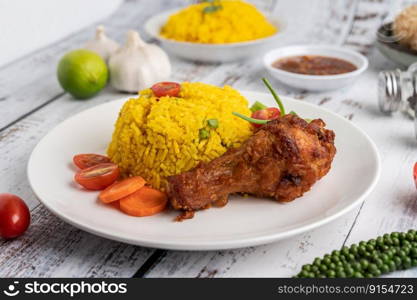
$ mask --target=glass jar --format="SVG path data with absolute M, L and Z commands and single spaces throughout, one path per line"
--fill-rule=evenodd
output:
M 414 120 L 416 116 L 417 90 L 417 62 L 409 66 L 408 70 L 402 71 L 398 69 L 389 71 L 383 71 L 379 73 L 378 84 L 378 93 L 379 107 L 382 112 L 388 114 L 399 111 L 403 112 Z

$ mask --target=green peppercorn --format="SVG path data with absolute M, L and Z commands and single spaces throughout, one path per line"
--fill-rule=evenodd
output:
M 397 268 L 397 269 L 401 269 L 402 263 L 401 258 L 396 256 L 394 256 L 393 259 L 394 262 Z
M 339 256 L 332 256 L 332 261 L 335 263 L 340 262 L 340 260 Z
M 362 269 L 366 269 L 368 267 L 369 263 L 370 262 L 366 259 L 361 259 L 360 262 Z
M 365 255 L 367 251 L 365 246 L 361 245 L 358 247 L 358 253 L 361 255 Z
M 355 256 L 353 254 L 349 254 L 346 256 L 346 260 L 348 261 L 352 261 L 355 260 Z
M 358 252 L 358 246 L 356 244 L 352 244 L 350 248 L 350 250 L 351 254 L 356 255 Z
M 328 270 L 326 274 L 328 278 L 335 278 L 336 276 L 336 272 L 333 270 Z
M 390 272 L 390 268 L 387 264 L 383 264 L 379 267 L 382 273 L 386 273 Z
M 410 258 L 406 256 L 401 258 L 403 268 L 406 269 L 411 267 L 412 263 L 411 258 Z
M 302 270 L 309 271 L 311 270 L 311 265 L 310 264 L 306 264 L 302 266 Z
M 399 238 L 399 233 L 397 232 L 393 232 L 390 234 L 391 238 Z
M 347 277 L 352 277 L 355 271 L 349 266 L 350 267 L 345 267 L 344 270 L 346 274 Z
M 349 248 L 345 246 L 343 246 L 341 250 L 341 254 L 346 257 L 346 256 L 350 255 Z
M 324 257 L 323 259 L 323 263 L 328 266 L 329 265 L 332 263 L 331 259 L 328 257 Z
M 343 270 L 341 271 L 336 272 L 336 277 L 341 278 L 346 278 L 347 277 L 345 272 Z
M 357 262 L 353 262 L 352 266 L 355 271 L 359 271 L 363 269 L 362 268 L 361 263 Z
M 323 264 L 319 266 L 320 271 L 324 273 L 328 270 L 327 266 L 324 264 Z
M 406 269 L 417 265 L 417 233 L 414 229 L 407 232 L 386 234 L 375 239 L 360 242 L 359 245 L 353 244 L 349 247 L 344 246 L 339 250 L 335 250 L 321 258 L 316 258 L 312 264 L 307 264 L 303 266 L 300 272 L 296 277 L 376 277 L 389 272 L 397 270 Z
M 388 262 L 388 265 L 391 273 L 392 272 L 394 271 L 397 270 L 397 267 L 395 262 L 391 260 Z

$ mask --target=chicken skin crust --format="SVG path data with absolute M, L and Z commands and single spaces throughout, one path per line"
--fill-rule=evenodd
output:
M 295 115 L 289 114 L 269 122 L 258 129 L 241 147 L 228 150 L 225 154 L 207 163 L 201 163 L 196 167 L 181 174 L 169 177 L 167 190 L 171 205 L 175 209 L 184 211 L 183 218 L 191 218 L 194 211 L 207 208 L 212 205 L 221 206 L 227 204 L 228 196 L 235 193 L 250 194 L 259 197 L 269 197 L 281 202 L 291 201 L 309 191 L 314 183 L 329 172 L 336 149 L 334 143 L 335 135 L 333 131 L 325 129 L 325 123 L 320 119 L 315 119 L 309 123 Z

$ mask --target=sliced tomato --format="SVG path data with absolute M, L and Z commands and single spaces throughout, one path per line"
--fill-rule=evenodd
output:
M 83 169 L 91 167 L 101 163 L 109 163 L 112 161 L 107 156 L 96 154 L 78 154 L 73 157 L 73 161 L 76 166 L 81 169 Z
M 181 88 L 180 84 L 179 84 L 175 82 L 161 82 L 154 84 L 151 88 L 151 89 L 156 97 L 160 97 L 167 96 L 175 97 L 179 95 L 180 89 Z
M 258 110 L 252 113 L 251 117 L 255 119 L 264 120 L 272 120 L 276 119 L 280 117 L 280 110 L 277 108 L 273 107 L 269 107 L 264 109 Z M 258 124 L 252 123 L 253 126 L 257 128 L 261 126 L 262 126 L 262 124 Z
M 417 188 L 417 163 L 415 163 L 413 170 L 413 176 L 416 188 Z
M 134 176 L 136 177 L 131 177 L 123 180 L 119 182 L 116 182 L 108 187 L 100 193 L 99 198 L 103 203 L 110 203 L 130 195 L 140 189 L 144 186 L 146 182 L 143 178 L 139 176 Z
M 83 169 L 76 173 L 74 178 L 76 182 L 85 188 L 89 190 L 100 190 L 104 189 L 112 184 L 116 181 L 119 176 L 120 172 L 118 166 L 113 163 L 103 163 L 84 169 Z

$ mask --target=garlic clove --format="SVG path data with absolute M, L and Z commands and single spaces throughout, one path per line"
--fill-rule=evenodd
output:
M 110 56 L 113 52 L 117 51 L 118 48 L 120 48 L 119 44 L 113 40 L 107 37 L 105 33 L 104 26 L 101 25 L 96 28 L 96 31 L 95 38 L 85 44 L 84 49 L 87 49 L 95 52 L 98 54 L 107 62 Z
M 110 84 L 116 89 L 122 91 L 135 93 L 150 86 L 154 83 L 168 79 L 171 73 L 171 65 L 167 54 L 159 47 L 153 44 L 148 44 L 142 40 L 138 32 L 132 30 L 127 33 L 127 39 L 125 45 L 111 55 L 109 62 L 109 69 L 111 74 L 110 79 Z

